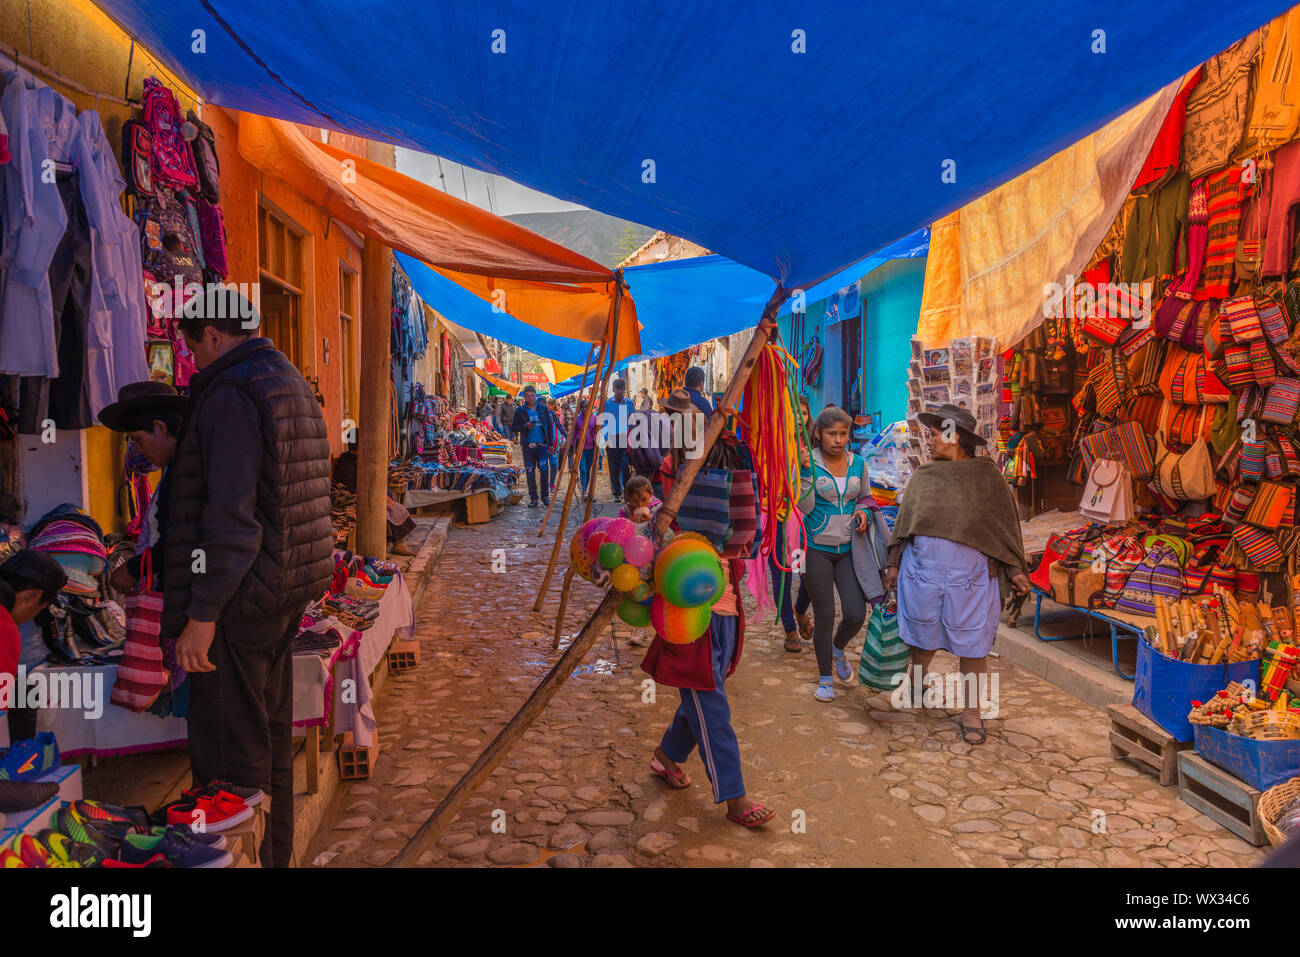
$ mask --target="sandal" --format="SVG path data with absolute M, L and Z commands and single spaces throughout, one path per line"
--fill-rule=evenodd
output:
M 756 803 L 749 808 L 741 815 L 737 816 L 729 813 L 726 819 L 743 826 L 752 828 L 761 826 L 772 820 L 775 816 L 775 812 L 761 803 Z
M 803 643 L 797 634 L 793 635 L 787 634 L 784 643 L 784 650 L 788 652 L 795 653 L 803 652 Z
M 813 622 L 805 615 L 796 615 L 799 635 L 805 640 L 811 639 L 813 632 Z
M 984 726 L 978 727 L 969 726 L 959 722 L 961 736 L 963 741 L 969 745 L 974 746 L 983 744 L 987 739 L 987 730 Z
M 690 786 L 692 782 L 688 775 L 680 768 L 669 770 L 657 758 L 651 761 L 651 770 L 668 784 L 672 789 L 684 789 Z

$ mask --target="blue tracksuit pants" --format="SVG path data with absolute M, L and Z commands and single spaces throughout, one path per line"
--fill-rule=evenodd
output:
M 737 736 L 731 724 L 729 704 L 723 685 L 738 638 L 739 617 L 715 615 L 711 618 L 713 671 L 716 690 L 709 692 L 680 688 L 681 703 L 661 742 L 662 751 L 675 762 L 683 764 L 697 745 L 713 790 L 714 802 L 718 803 L 745 795 Z

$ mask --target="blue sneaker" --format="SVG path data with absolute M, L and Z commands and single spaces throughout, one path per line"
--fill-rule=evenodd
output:
M 42 732 L 33 739 L 16 742 L 0 756 L 0 781 L 21 781 L 35 779 L 59 767 L 61 762 L 58 747 L 53 732 Z
M 169 830 L 176 831 L 183 837 L 192 842 L 204 845 L 220 851 L 227 847 L 227 841 L 224 835 L 217 833 L 205 832 L 201 833 L 193 831 L 187 824 L 174 824 L 166 827 L 153 827 L 149 834 L 154 837 L 162 837 Z
M 852 670 L 844 651 L 837 648 L 833 648 L 833 659 L 835 674 L 842 682 L 851 683 L 853 676 Z
M 816 700 L 823 702 L 829 702 L 834 700 L 835 694 L 833 688 L 833 676 L 820 676 L 817 688 L 814 693 Z
M 127 834 L 120 845 L 120 860 L 128 864 L 143 865 L 161 853 L 168 864 L 177 868 L 224 868 L 233 863 L 233 857 L 229 852 L 192 840 L 176 829 L 168 829 L 160 835 Z

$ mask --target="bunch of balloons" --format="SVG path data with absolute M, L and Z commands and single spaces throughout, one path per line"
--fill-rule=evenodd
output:
M 648 525 L 638 525 L 622 517 L 592 519 L 578 529 L 571 543 L 570 553 L 573 570 L 587 580 L 602 585 L 606 576 L 613 587 L 627 596 L 616 610 L 620 619 L 635 627 L 652 626 L 668 642 L 685 644 L 697 640 L 708 628 L 713 603 L 722 595 L 726 579 L 716 550 L 701 534 L 681 533 L 666 539 L 657 552 Z

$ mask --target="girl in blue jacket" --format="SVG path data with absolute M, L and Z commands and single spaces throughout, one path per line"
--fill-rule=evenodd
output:
M 803 579 L 807 584 L 814 611 L 814 646 L 819 668 L 819 680 L 815 698 L 826 703 L 834 699 L 832 671 L 844 682 L 850 682 L 854 676 L 843 650 L 863 626 L 866 616 L 866 600 L 854 569 L 851 548 L 853 530 L 866 531 L 869 520 L 868 508 L 873 507 L 865 460 L 848 449 L 852 422 L 846 411 L 830 405 L 819 414 L 812 433 L 813 452 L 800 449 L 802 494 L 798 506 L 804 514 L 808 540 Z M 835 594 L 838 590 L 842 616 L 838 629 L 834 629 Z

